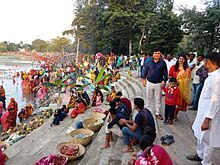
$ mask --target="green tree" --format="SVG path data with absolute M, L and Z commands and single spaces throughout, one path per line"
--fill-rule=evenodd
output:
M 5 43 L 1 42 L 0 45 L 0 52 L 6 52 L 7 50 L 7 45 Z
M 119 53 L 128 53 L 129 43 L 132 43 L 133 52 L 139 53 L 141 49 L 149 50 L 156 45 L 161 47 L 166 51 L 173 51 L 181 40 L 182 34 L 180 29 L 181 25 L 180 20 L 176 15 L 172 13 L 173 5 L 173 0 L 123 0 L 119 1 L 113 0 L 97 0 L 99 1 L 78 0 L 77 7 L 75 14 L 75 18 L 72 23 L 73 29 L 72 31 L 75 37 L 81 39 L 81 50 L 88 53 L 94 53 L 101 51 L 104 53 L 110 52 Z M 158 30 L 156 30 L 156 26 L 160 26 L 160 31 L 161 29 L 166 33 L 162 33 Z M 163 26 L 167 26 L 168 23 L 170 27 L 163 28 Z M 156 36 L 162 36 L 160 37 L 154 37 Z M 151 43 L 153 39 L 153 45 Z
M 19 48 L 18 44 L 12 43 L 8 43 L 7 46 L 7 50 L 10 51 L 18 51 L 19 49 Z
M 189 36 L 187 37 L 188 41 L 184 43 L 190 43 L 191 47 L 190 49 L 201 53 L 205 53 L 215 50 L 213 49 L 218 49 L 220 46 L 220 6 L 207 6 L 206 10 L 203 12 L 197 11 L 195 7 L 192 9 L 185 9 L 187 8 L 182 9 L 182 15 L 181 15 L 183 22 L 183 28 L 188 32 L 185 34 Z
M 69 45 L 71 41 L 69 41 L 71 40 L 64 37 L 58 37 L 54 39 L 52 39 L 52 40 L 51 44 L 52 42 L 53 51 L 61 52 L 64 53 L 64 46 L 65 46 Z
M 39 52 L 45 52 L 48 46 L 48 43 L 46 41 L 39 39 L 37 39 L 33 41 L 32 44 L 33 49 Z

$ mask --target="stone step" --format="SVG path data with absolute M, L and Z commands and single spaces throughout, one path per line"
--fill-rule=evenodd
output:
M 56 147 L 59 143 L 63 142 L 70 141 L 70 137 L 66 132 L 70 126 L 74 127 L 76 122 L 78 121 L 82 121 L 87 118 L 89 117 L 92 112 L 92 107 L 91 109 L 87 109 L 87 111 L 83 114 L 79 115 L 74 119 L 73 119 L 69 116 L 67 116 L 64 120 L 60 122 L 60 125 L 56 126 L 50 127 L 51 122 L 52 124 L 53 117 L 52 117 L 40 127 L 24 138 L 17 142 L 12 146 L 11 146 L 5 151 L 7 155 L 8 155 L 10 159 L 6 162 L 6 165 L 16 164 L 17 165 L 26 165 L 33 164 L 38 160 L 44 156 L 51 154 L 57 154 Z M 107 108 L 103 103 L 102 108 Z
M 130 86 L 132 90 L 135 95 L 135 97 L 142 97 L 143 94 L 142 95 L 143 90 L 142 92 L 142 88 L 139 87 L 135 82 L 129 81 L 126 77 L 122 77 L 122 81 L 126 83 L 127 86 L 128 84 L 129 88 Z
M 127 73 L 122 73 L 121 75 L 124 77 L 126 77 L 126 79 L 133 82 L 139 86 L 140 88 L 141 90 L 143 86 L 142 83 L 142 79 L 137 77 L 135 77 L 135 75 L 130 76 L 129 77 Z
M 115 84 L 116 91 L 121 91 L 123 95 L 124 96 L 128 98 L 129 96 L 128 92 L 125 88 L 125 87 L 121 85 L 122 84 L 118 82 L 116 83 Z
M 102 145 L 103 146 L 105 139 L 105 131 L 106 123 L 98 133 L 96 137 L 90 147 L 87 151 L 86 154 L 78 164 L 85 164 L 89 162 L 89 164 L 94 165 L 99 165 L 122 164 L 126 164 L 130 157 L 130 154 L 123 154 L 120 150 L 124 147 L 122 142 L 122 138 L 119 138 L 115 136 L 115 141 L 113 142 L 111 142 L 111 147 L 107 149 L 101 149 Z M 130 84 L 133 82 L 121 80 L 114 84 L 117 90 L 121 90 L 124 96 L 125 95 L 126 97 L 127 94 L 127 98 L 132 99 L 135 95 L 134 92 L 129 84 Z M 132 102 L 133 105 L 133 101 L 131 100 Z M 94 153 L 95 151 L 95 155 Z
M 136 97 L 135 96 L 134 92 L 133 92 L 131 87 L 126 83 L 125 83 L 121 80 L 120 79 L 119 83 L 123 88 L 124 86 L 124 88 L 128 94 L 128 98 L 132 99 L 132 98 Z

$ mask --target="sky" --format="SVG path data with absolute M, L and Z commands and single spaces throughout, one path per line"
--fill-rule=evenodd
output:
M 47 41 L 51 41 L 51 39 L 62 36 L 62 31 L 69 29 L 74 16 L 73 11 L 76 0 L 0 0 L 0 42 L 4 41 L 8 41 L 16 43 L 22 42 L 30 44 L 36 39 L 41 39 Z M 192 8 L 195 4 L 201 9 L 201 0 L 174 0 L 175 9 L 182 5 Z

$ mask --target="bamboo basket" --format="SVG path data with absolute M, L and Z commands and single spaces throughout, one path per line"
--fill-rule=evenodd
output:
M 106 114 L 97 112 L 93 112 L 91 115 L 91 117 L 98 118 L 100 118 L 104 120 L 106 118 Z
M 103 124 L 104 126 L 104 122 L 103 122 L 98 125 L 91 126 L 90 124 L 94 123 L 99 119 L 92 117 L 89 118 L 84 120 L 83 123 L 84 128 L 90 129 L 91 130 L 95 132 L 99 131 L 102 126 Z
M 58 144 L 56 150 L 57 148 L 57 150 L 59 154 L 60 155 L 65 157 L 69 159 L 67 160 L 75 160 L 81 156 L 84 155 L 85 151 L 85 147 L 83 145 L 75 143 L 69 142 L 65 142 Z M 79 146 L 79 150 L 77 154 L 78 155 L 72 156 L 70 156 L 62 154 L 60 150 L 61 150 L 61 148 L 65 145 L 70 146 L 74 145 L 75 146 Z
M 70 131 L 71 141 L 74 143 L 78 143 L 83 145 L 84 146 L 88 145 L 91 141 L 92 139 L 92 135 L 93 137 L 94 132 L 88 129 L 81 128 L 83 129 L 78 129 L 71 132 Z M 82 138 L 78 138 L 73 136 L 78 134 L 84 134 L 88 135 L 88 137 Z

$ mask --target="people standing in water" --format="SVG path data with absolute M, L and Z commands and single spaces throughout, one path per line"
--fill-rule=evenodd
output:
M 3 114 L 1 118 L 1 122 L 3 127 L 3 132 L 7 131 L 7 130 L 16 126 L 16 122 L 17 114 L 18 107 L 17 103 L 14 99 L 13 97 L 12 99 L 11 97 L 10 102 L 6 110 Z
M 7 110 L 10 111 L 11 121 L 11 127 L 15 127 L 16 126 L 16 122 L 18 109 L 18 105 L 14 98 L 11 98 L 10 101 L 9 106 L 8 104 Z

